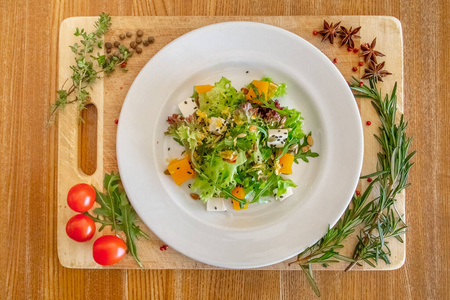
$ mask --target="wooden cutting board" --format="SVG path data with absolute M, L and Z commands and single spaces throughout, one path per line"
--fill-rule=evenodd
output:
M 230 21 L 252 21 L 274 25 L 295 33 L 313 44 L 332 60 L 337 59 L 336 65 L 347 80 L 354 76 L 360 78 L 364 72 L 364 67 L 359 67 L 357 62 L 362 61 L 359 55 L 348 51 L 346 47 L 340 48 L 338 43 L 321 42 L 321 37 L 313 35 L 313 31 L 322 29 L 324 19 L 333 22 L 342 21 L 342 25 L 355 28 L 362 25 L 360 33 L 361 39 L 354 40 L 357 48 L 363 43 L 370 42 L 377 36 L 377 49 L 385 54 L 386 67 L 393 75 L 379 85 L 383 92 L 390 92 L 395 82 L 398 82 L 398 111 L 403 112 L 403 46 L 401 24 L 397 19 L 390 17 L 368 16 L 294 16 L 290 17 L 272 16 L 264 17 L 112 17 L 112 28 L 105 37 L 105 41 L 115 42 L 120 34 L 129 31 L 135 35 L 136 29 L 142 29 L 145 36 L 154 36 L 155 42 L 147 47 L 142 47 L 144 51 L 139 55 L 135 54 L 128 63 L 128 72 L 124 73 L 117 70 L 114 75 L 98 81 L 91 92 L 93 102 L 98 112 L 86 124 L 97 121 L 97 133 L 86 143 L 80 139 L 81 131 L 87 130 L 78 123 L 76 107 L 69 105 L 58 118 L 58 172 L 57 193 L 58 209 L 58 257 L 63 266 L 73 268 L 115 268 L 122 269 L 139 268 L 130 255 L 116 265 L 105 267 L 96 264 L 92 257 L 92 244 L 97 237 L 108 232 L 97 233 L 90 242 L 78 243 L 68 238 L 65 232 L 65 226 L 68 219 L 75 214 L 67 205 L 66 199 L 68 190 L 75 184 L 83 182 L 102 188 L 104 172 L 118 171 L 116 157 L 116 123 L 126 94 L 137 74 L 153 55 L 170 42 L 188 32 L 203 26 L 215 23 Z M 145 269 L 209 269 L 216 268 L 191 259 L 170 248 L 164 252 L 159 249 L 164 243 L 147 228 L 144 224 L 140 224 L 144 231 L 150 234 L 151 240 L 140 239 L 137 244 L 139 256 Z M 60 26 L 58 87 L 62 86 L 71 73 L 69 66 L 75 61 L 69 46 L 79 41 L 73 34 L 77 26 L 90 32 L 97 17 L 75 17 L 64 20 Z M 357 99 L 363 124 L 365 144 L 362 174 L 368 174 L 375 171 L 379 146 L 373 135 L 377 133 L 380 122 L 369 101 Z M 401 267 L 405 260 L 405 245 L 391 239 L 389 243 L 392 254 L 390 266 L 380 262 L 376 270 L 391 270 Z M 278 270 L 292 270 L 299 269 L 298 265 L 287 266 L 292 259 L 261 269 Z M 341 253 L 351 256 L 356 240 L 356 235 L 348 239 Z M 398 198 L 397 207 L 401 214 L 405 212 L 405 197 L 404 193 Z M 95 171 L 92 175 L 86 175 L 82 170 L 81 161 L 87 161 L 88 168 L 94 167 Z M 343 270 L 347 264 L 331 264 L 328 270 Z M 368 184 L 366 180 L 361 180 L 357 189 L 364 190 Z M 90 158 L 87 148 L 96 150 L 97 155 Z M 374 270 L 369 266 L 363 265 L 359 270 Z M 372 126 L 366 126 L 366 121 L 372 121 Z M 352 71 L 353 66 L 358 68 L 356 72 Z

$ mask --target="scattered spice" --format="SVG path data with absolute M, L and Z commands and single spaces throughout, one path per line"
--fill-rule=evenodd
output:
M 359 69 L 356 67 L 352 67 L 352 71 L 355 72 Z
M 119 35 L 119 38 L 122 40 L 124 40 L 126 36 L 125 37 L 125 33 L 124 35 L 123 33 Z
M 358 53 L 359 51 L 359 49 L 358 48 L 354 48 L 353 51 L 353 53 Z
M 347 50 L 349 52 L 351 52 L 353 49 L 350 47 L 348 47 Z
M 162 251 L 166 251 L 168 249 L 168 245 L 165 244 L 161 246 L 160 249 Z
M 359 83 L 360 88 L 361 87 L 365 84 L 361 81 Z
M 122 67 L 120 68 L 125 68 L 127 64 L 127 62 L 122 62 L 120 66 Z
M 111 53 L 111 48 L 107 48 L 106 51 L 107 54 Z
M 143 32 L 140 28 L 139 31 L 138 29 L 136 33 L 137 35 L 139 37 L 143 36 Z
M 368 183 L 372 182 L 372 178 L 367 178 L 367 182 L 370 182 Z
M 137 44 L 141 44 L 142 42 L 142 38 L 141 37 L 137 37 L 135 41 L 136 41 Z
M 107 49 L 111 49 L 113 47 L 112 43 L 108 42 L 105 43 L 105 48 Z
M 378 51 L 374 50 L 376 43 L 376 38 L 375 38 L 370 45 L 368 43 L 361 45 L 361 51 L 360 56 L 364 57 L 364 60 L 366 63 L 370 61 L 377 63 L 376 55 L 381 57 L 385 56 L 385 55 Z
M 351 26 L 349 30 L 343 26 L 340 26 L 341 31 L 340 29 L 339 33 L 342 38 L 341 45 L 341 47 L 345 45 L 347 45 L 351 48 L 353 49 L 355 45 L 353 39 L 356 38 L 360 38 L 360 36 L 356 34 L 360 31 L 361 27 L 358 27 L 354 29 L 353 30 Z
M 336 23 L 338 24 L 333 25 L 333 23 L 329 24 L 328 22 L 324 20 L 324 29 L 318 32 L 323 36 L 322 41 L 322 42 L 327 39 L 329 39 L 330 43 L 333 44 L 334 44 L 334 40 L 338 33 L 338 28 L 341 22 Z
M 138 54 L 142 53 L 142 48 L 138 47 L 135 48 L 137 49 L 135 49 Z
M 248 94 L 249 90 L 248 89 L 243 87 L 242 89 L 241 87 L 241 91 L 246 95 Z
M 149 38 L 147 39 L 149 44 L 150 44 L 154 43 L 155 39 L 153 36 L 149 36 L 151 37 L 147 37 Z
M 360 191 L 358 190 L 357 189 L 355 193 L 357 193 L 355 194 L 359 196 L 360 195 Z
M 313 35 L 317 36 L 318 34 L 317 30 L 314 30 L 313 33 Z
M 338 62 L 337 58 L 334 58 L 333 61 L 333 63 L 337 63 Z
M 114 123 L 117 124 L 118 124 L 119 120 L 117 119 L 115 119 Z
M 381 64 L 377 64 L 373 61 L 370 61 L 369 65 L 369 69 L 365 69 L 365 75 L 361 78 L 364 79 L 368 79 L 372 78 L 375 82 L 375 84 L 378 80 L 383 82 L 382 78 L 388 75 L 389 75 L 393 74 L 387 71 L 388 70 L 383 70 L 385 63 L 385 62 L 379 63 Z
M 126 35 L 128 38 L 132 37 L 132 33 L 131 32 L 127 32 Z
M 114 44 L 115 47 L 119 47 L 120 43 L 119 41 L 115 41 Z
M 137 43 L 135 41 L 131 41 L 133 42 L 130 42 L 130 47 L 134 49 L 137 47 Z
M 363 62 L 359 62 L 358 64 L 359 66 L 363 66 L 365 64 Z
M 143 43 L 143 45 L 147 47 L 149 44 L 147 40 L 144 40 Z
M 366 124 L 368 126 L 370 126 L 371 125 L 371 121 L 367 121 Z

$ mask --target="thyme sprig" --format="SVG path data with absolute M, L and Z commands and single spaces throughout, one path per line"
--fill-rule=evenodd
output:
M 354 78 L 349 87 L 353 90 L 355 97 L 370 99 L 373 106 L 379 116 L 381 122 L 380 133 L 374 136 L 381 146 L 382 150 L 378 154 L 377 172 L 360 177 L 374 179 L 361 196 L 354 195 L 350 204 L 343 216 L 334 227 L 329 229 L 325 236 L 297 256 L 297 260 L 291 263 L 299 264 L 317 296 L 320 296 L 320 291 L 314 279 L 312 268 L 312 264 L 320 264 L 325 268 L 331 263 L 342 261 L 350 262 L 345 271 L 351 270 L 355 266 L 364 262 L 375 268 L 380 259 L 389 264 L 390 250 L 388 246 L 390 238 L 396 238 L 399 242 L 403 242 L 402 236 L 407 228 L 402 215 L 396 209 L 396 196 L 410 185 L 407 181 L 410 170 L 413 164 L 411 160 L 416 152 L 410 152 L 412 138 L 407 136 L 406 132 L 407 126 L 402 113 L 397 123 L 397 98 L 396 93 L 397 83 L 394 87 L 391 96 L 387 95 L 383 98 L 374 80 L 369 79 L 369 85 L 360 86 L 358 79 Z M 358 240 L 351 258 L 341 255 L 337 250 L 343 247 L 342 242 L 355 231 L 360 224 L 362 228 L 358 236 Z M 377 190 L 377 196 L 369 199 L 375 186 Z
M 94 50 L 102 48 L 103 42 L 102 38 L 109 29 L 111 25 L 111 18 L 107 13 L 102 13 L 95 25 L 95 31 L 89 33 L 82 29 L 76 28 L 74 36 L 81 37 L 80 44 L 76 43 L 69 46 L 75 55 L 75 64 L 70 66 L 72 73 L 71 77 L 66 80 L 61 89 L 56 92 L 57 97 L 55 102 L 51 107 L 50 116 L 47 125 L 52 124 L 58 111 L 62 110 L 69 104 L 76 104 L 80 114 L 85 108 L 92 98 L 88 89 L 100 78 L 101 73 L 111 74 L 116 68 L 116 66 L 128 61 L 132 53 L 124 46 L 120 44 L 119 49 L 120 55 L 109 56 L 97 54 L 95 57 L 93 54 Z M 72 84 L 68 88 L 64 88 L 65 84 L 70 80 Z M 127 71 L 126 67 L 121 69 Z M 96 61 L 96 66 L 93 65 Z

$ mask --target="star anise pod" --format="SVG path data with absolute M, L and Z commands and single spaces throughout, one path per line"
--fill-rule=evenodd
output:
M 364 56 L 364 60 L 367 64 L 368 61 L 372 61 L 376 63 L 377 63 L 376 56 L 381 56 L 379 57 L 385 56 L 385 55 L 378 51 L 374 50 L 376 43 L 376 37 L 369 46 L 369 44 L 362 44 L 361 47 L 362 52 L 361 50 L 360 56 Z
M 323 36 L 322 42 L 327 39 L 329 39 L 330 43 L 333 44 L 334 44 L 334 40 L 338 33 L 338 28 L 341 22 L 336 23 L 338 24 L 333 25 L 333 23 L 329 24 L 328 22 L 324 20 L 324 29 L 318 32 Z
M 378 80 L 383 82 L 382 77 L 393 74 L 387 71 L 388 70 L 383 70 L 385 63 L 385 62 L 378 64 L 372 61 L 370 61 L 369 65 L 369 69 L 365 69 L 365 73 L 362 79 L 368 79 L 373 78 L 375 82 L 375 84 Z
M 341 31 L 340 29 L 339 33 L 342 38 L 341 45 L 341 47 L 346 44 L 348 44 L 349 47 L 353 49 L 355 45 L 353 39 L 354 38 L 359 38 L 361 37 L 355 34 L 358 33 L 360 31 L 361 27 L 358 27 L 353 30 L 351 26 L 349 30 L 343 26 L 340 26 Z

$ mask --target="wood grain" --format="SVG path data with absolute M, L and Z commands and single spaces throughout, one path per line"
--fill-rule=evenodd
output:
M 63 266 L 77 268 L 111 268 L 130 269 L 139 267 L 130 256 L 114 266 L 101 267 L 93 261 L 91 254 L 92 243 L 77 243 L 68 238 L 64 230 L 66 222 L 75 213 L 67 206 L 66 199 L 67 189 L 80 182 L 97 183 L 102 181 L 104 172 L 117 171 L 116 144 L 117 121 L 126 95 L 135 78 L 151 57 L 173 40 L 190 31 L 210 24 L 231 21 L 251 21 L 274 25 L 283 28 L 300 36 L 313 44 L 331 60 L 338 59 L 335 65 L 347 80 L 351 81 L 353 76 L 361 77 L 364 72 L 364 67 L 358 67 L 358 62 L 363 60 L 360 56 L 336 44 L 322 43 L 320 38 L 312 34 L 313 30 L 319 28 L 323 22 L 323 16 L 273 16 L 257 17 L 217 16 L 215 17 L 114 17 L 111 29 L 105 36 L 105 41 L 113 42 L 118 41 L 126 45 L 133 39 L 120 40 L 118 36 L 125 32 L 134 32 L 139 28 L 144 31 L 144 36 L 152 35 L 156 40 L 150 47 L 143 47 L 142 54 L 133 56 L 127 64 L 129 70 L 125 73 L 119 71 L 97 83 L 97 88 L 92 96 L 100 114 L 99 123 L 103 124 L 98 136 L 95 127 L 88 131 L 89 120 L 82 124 L 81 132 L 76 130 L 77 115 L 73 106 L 70 113 L 66 113 L 59 118 L 58 127 L 58 233 L 58 247 L 59 259 Z M 386 82 L 379 82 L 377 87 L 389 91 L 397 81 L 397 104 L 400 114 L 403 110 L 403 59 L 401 26 L 397 19 L 389 17 L 367 16 L 324 17 L 335 22 L 341 20 L 345 26 L 360 27 L 361 40 L 355 40 L 355 45 L 359 48 L 360 41 L 370 41 L 377 36 L 377 49 L 382 52 L 391 54 L 384 58 L 387 67 L 392 74 Z M 210 269 L 214 267 L 193 260 L 172 249 L 163 252 L 158 249 L 165 243 L 143 224 L 141 225 L 145 232 L 149 232 L 150 240 L 141 239 L 137 241 L 140 258 L 145 269 Z M 364 142 L 364 160 L 361 173 L 368 174 L 376 172 L 377 154 L 381 150 L 379 144 L 373 137 L 381 124 L 371 102 L 356 98 L 363 124 Z M 75 57 L 68 46 L 80 41 L 72 34 L 75 28 L 89 28 L 96 21 L 97 17 L 75 17 L 66 20 L 61 24 L 59 51 L 59 85 L 63 85 L 67 79 L 69 67 Z M 405 260 L 405 244 L 391 239 L 389 245 L 391 252 L 390 265 L 380 262 L 376 269 L 382 270 L 396 269 L 402 266 Z M 263 268 L 270 270 L 301 270 L 297 264 L 289 266 L 293 259 L 289 259 L 283 262 Z M 97 152 L 95 148 L 90 152 L 81 138 L 82 134 L 95 136 L 94 145 L 99 144 L 98 158 L 88 153 Z M 357 239 L 355 235 L 347 239 L 340 253 L 351 257 Z M 85 167 L 100 161 L 98 171 L 92 170 L 91 177 L 80 171 Z M 404 192 L 397 197 L 397 209 L 401 214 L 405 211 Z M 324 270 L 344 270 L 348 264 L 343 262 L 335 264 Z M 367 180 L 361 180 L 358 185 L 359 190 L 365 189 L 368 185 Z M 367 263 L 357 269 L 373 269 Z M 372 122 L 374 126 L 365 126 L 367 119 Z M 314 269 L 324 269 L 319 265 L 314 265 Z M 357 72 L 352 71 L 352 67 L 357 67 Z M 94 240 L 104 232 L 95 235 Z M 86 156 L 84 160 L 79 156 Z
M 205 15 L 347 15 L 351 14 L 390 15 L 399 18 L 403 25 L 405 54 L 405 114 L 409 122 L 409 133 L 415 137 L 414 148 L 419 151 L 410 178 L 412 185 L 407 191 L 409 232 L 406 265 L 399 270 L 383 272 L 315 272 L 324 299 L 448 299 L 450 295 L 449 268 L 449 228 L 450 162 L 448 157 L 450 140 L 449 111 L 450 52 L 449 33 L 450 6 L 447 0 L 415 1 L 398 0 L 332 1 L 251 1 L 247 0 L 205 1 L 162 0 L 108 1 L 14 1 L 0 0 L 0 25 L 2 29 L 0 87 L 0 154 L 0 198 L 4 207 L 0 213 L 0 226 L 5 229 L 0 242 L 0 283 L 0 296 L 6 299 L 42 298 L 47 299 L 140 299 L 310 299 L 314 297 L 302 274 L 292 271 L 161 271 L 78 270 L 62 268 L 57 259 L 56 240 L 56 160 L 55 127 L 49 130 L 44 127 L 50 103 L 55 99 L 56 82 L 58 29 L 62 19 L 73 16 L 97 15 L 102 11 L 107 11 L 113 15 L 170 15 L 174 16 Z

